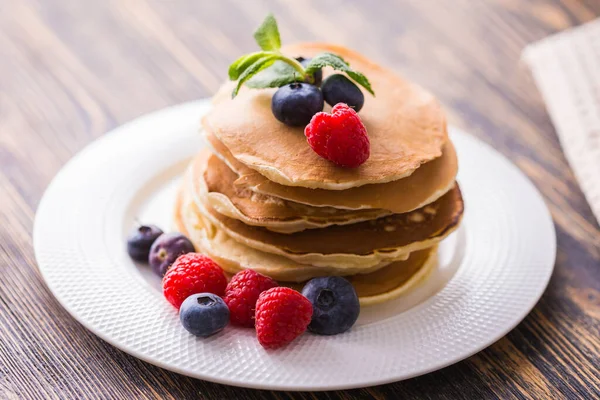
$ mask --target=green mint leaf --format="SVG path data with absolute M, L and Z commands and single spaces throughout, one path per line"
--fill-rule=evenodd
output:
M 308 74 L 314 74 L 318 69 L 330 66 L 337 70 L 344 71 L 349 70 L 350 68 L 349 64 L 339 56 L 331 53 L 324 52 L 319 54 L 312 58 L 305 68 Z
M 294 82 L 303 80 L 302 76 L 291 66 L 285 62 L 280 60 L 277 60 L 269 67 L 259 72 L 246 82 L 246 86 L 253 88 L 268 88 L 279 87 Z
M 367 77 L 361 73 L 357 71 L 355 71 L 349 69 L 349 70 L 345 71 L 347 75 L 357 83 L 365 88 L 371 95 L 375 96 L 375 94 Z
M 240 57 L 230 65 L 228 73 L 230 80 L 237 80 L 244 71 L 246 69 L 255 62 L 262 57 L 269 54 L 263 51 L 252 53 Z
M 340 56 L 330 53 L 325 52 L 319 54 L 312 58 L 306 67 L 306 73 L 312 75 L 319 69 L 329 66 L 336 70 L 344 72 L 357 83 L 365 88 L 370 94 L 375 95 L 368 80 L 362 73 L 352 70 L 347 62 Z
M 238 94 L 239 90 L 244 83 L 255 75 L 259 72 L 268 67 L 272 65 L 276 60 L 277 56 L 273 54 L 269 54 L 262 57 L 257 60 L 251 65 L 242 72 L 239 77 L 237 83 L 236 87 L 232 93 L 232 97 L 234 97 Z
M 281 46 L 280 35 L 278 29 L 277 23 L 273 15 L 269 13 L 263 22 L 255 32 L 254 37 L 257 43 L 262 50 L 269 51 L 278 51 Z

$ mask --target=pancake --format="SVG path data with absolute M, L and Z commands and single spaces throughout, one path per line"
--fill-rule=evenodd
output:
M 391 182 L 409 176 L 423 164 L 441 156 L 443 146 L 447 139 L 446 118 L 440 105 L 433 95 L 422 88 L 400 77 L 390 70 L 373 63 L 361 55 L 342 47 L 318 43 L 304 43 L 281 49 L 284 53 L 293 56 L 311 57 L 321 52 L 331 52 L 340 55 L 354 68 L 368 77 L 375 92 L 375 98 L 367 93 L 364 105 L 359 114 L 368 132 L 371 145 L 371 156 L 362 166 L 353 169 L 341 168 L 317 155 L 307 144 L 302 127 L 290 127 L 276 120 L 271 111 L 271 98 L 277 89 L 251 89 L 244 87 L 234 100 L 229 96 L 235 83 L 229 82 L 222 87 L 213 102 L 213 108 L 202 120 L 203 127 L 216 136 L 231 152 L 236 159 L 273 181 L 282 185 L 333 190 L 343 190 L 368 184 Z M 324 68 L 324 77 L 332 73 L 331 68 Z
M 366 274 L 354 275 L 347 277 L 353 285 L 359 296 L 361 306 L 377 304 L 394 299 L 405 293 L 412 288 L 425 279 L 437 264 L 437 246 L 411 253 L 407 260 L 394 263 L 370 273 Z
M 191 166 L 192 170 L 192 183 L 195 191 L 206 199 L 207 203 L 219 213 L 238 220 L 248 225 L 261 226 L 273 231 L 281 233 L 293 233 L 308 229 L 322 228 L 333 225 L 344 225 L 373 219 L 388 215 L 390 211 L 380 210 L 340 210 L 329 207 L 313 207 L 280 199 L 272 196 L 255 193 L 248 189 L 233 185 L 238 175 L 217 157 L 205 149 L 196 157 Z
M 319 207 L 333 207 L 339 209 L 379 209 L 388 210 L 394 213 L 404 213 L 409 212 L 433 202 L 443 195 L 453 187 L 458 168 L 458 164 L 455 150 L 450 140 L 444 145 L 442 156 L 421 166 L 412 174 L 408 177 L 388 183 L 366 185 L 341 191 L 320 189 L 311 189 L 281 185 L 271 181 L 259 173 L 247 167 L 236 159 L 222 142 L 209 132 L 205 131 L 205 136 L 209 145 L 215 154 L 239 175 L 236 186 L 247 188 L 254 192 L 272 196 L 298 203 Z
M 352 269 L 340 270 L 333 270 L 296 264 L 283 257 L 261 252 L 244 246 L 230 239 L 216 228 L 206 225 L 197 212 L 194 212 L 194 204 L 186 200 L 185 190 L 180 190 L 177 197 L 174 217 L 176 229 L 191 239 L 198 250 L 213 258 L 224 270 L 229 277 L 242 270 L 249 268 L 278 280 L 281 285 L 289 286 L 301 291 L 305 281 L 319 276 L 344 276 L 351 281 L 357 291 L 361 306 L 376 305 L 393 299 L 403 294 L 427 277 L 437 263 L 436 247 L 413 252 L 408 259 L 356 273 Z
M 188 187 L 183 185 L 177 194 L 174 216 L 175 228 L 190 239 L 197 250 L 208 255 L 223 268 L 227 274 L 234 274 L 244 269 L 251 269 L 280 281 L 293 282 L 300 282 L 321 276 L 345 276 L 363 273 L 369 273 L 391 264 L 386 261 L 368 268 L 345 265 L 341 268 L 321 267 L 300 264 L 282 256 L 256 250 L 234 240 L 204 217 L 199 211 L 195 202 L 191 201 Z
M 199 211 L 213 224 L 237 241 L 260 251 L 281 255 L 303 264 L 332 267 L 341 267 L 346 264 L 355 266 L 370 267 L 385 261 L 394 261 L 406 258 L 410 252 L 433 246 L 456 229 L 462 216 L 463 202 L 459 187 L 455 187 L 435 202 L 413 212 L 402 214 L 396 214 L 378 219 L 344 226 L 332 226 L 321 229 L 307 230 L 291 234 L 281 234 L 259 227 L 249 226 L 238 220 L 230 218 L 217 212 L 199 197 L 195 198 Z
M 411 253 L 407 260 L 395 262 L 387 266 L 370 273 L 354 275 L 346 277 L 353 285 L 357 293 L 361 306 L 369 306 L 379 304 L 397 298 L 411 289 L 427 278 L 437 264 L 437 247 L 422 250 Z M 280 282 L 282 285 L 291 287 L 299 291 L 303 289 L 304 283 L 297 283 L 291 284 L 284 282 Z

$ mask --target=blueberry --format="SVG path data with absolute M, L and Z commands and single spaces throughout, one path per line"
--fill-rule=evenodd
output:
M 147 262 L 148 260 L 150 248 L 153 243 L 163 232 L 161 229 L 154 225 L 142 225 L 132 231 L 127 239 L 127 250 L 130 257 L 137 261 Z
M 358 318 L 360 310 L 359 300 L 355 290 L 351 283 L 347 280 L 341 277 L 321 277 L 310 280 L 303 288 L 302 293 L 313 305 L 313 312 L 312 321 L 307 328 L 314 333 L 322 335 L 335 335 L 346 331 L 352 327 Z
M 314 114 L 323 110 L 324 102 L 323 95 L 319 89 L 315 86 L 310 84 L 297 82 L 285 85 L 279 88 L 272 98 L 271 108 L 273 113 L 278 120 L 288 125 L 295 126 L 304 126 L 308 124 Z
M 210 336 L 224 329 L 229 321 L 230 312 L 225 302 L 219 296 L 209 293 L 202 293 L 189 296 L 182 304 L 179 311 L 180 320 L 184 328 L 195 336 L 206 337 Z
M 322 91 L 325 101 L 332 106 L 334 106 L 339 103 L 345 103 L 357 112 L 363 107 L 364 101 L 364 95 L 357 85 L 345 76 L 340 74 L 334 74 L 325 79 L 322 85 Z
M 323 75 L 322 70 L 323 69 L 318 69 L 313 75 L 314 80 L 313 84 L 317 86 L 321 85 Z M 306 67 L 311 60 L 311 58 L 297 57 L 296 60 L 300 62 L 305 69 Z
M 150 249 L 149 258 L 149 263 L 155 273 L 162 277 L 166 272 L 169 266 L 176 260 L 179 255 L 190 253 L 195 251 L 194 245 L 192 243 L 187 237 L 177 232 L 160 235 L 152 245 Z

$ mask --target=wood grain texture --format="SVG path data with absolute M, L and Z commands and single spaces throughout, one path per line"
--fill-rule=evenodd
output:
M 552 33 L 600 16 L 599 0 L 453 0 L 359 1 L 275 0 L 167 1 L 153 0 L 73 1 L 68 0 L 0 0 L 0 398 L 210 398 L 324 399 L 401 398 L 600 398 L 600 231 L 564 157 L 542 101 L 519 56 L 524 45 Z M 31 234 L 36 207 L 47 184 L 68 158 L 108 130 L 145 113 L 175 104 L 211 95 L 226 76 L 227 65 L 239 55 L 254 48 L 251 31 L 270 10 L 278 16 L 284 42 L 315 39 L 342 43 L 392 67 L 436 93 L 448 109 L 451 122 L 478 136 L 512 159 L 539 187 L 554 217 L 558 238 L 558 261 L 548 290 L 531 314 L 513 331 L 486 350 L 449 368 L 407 381 L 365 389 L 324 393 L 289 393 L 247 390 L 199 381 L 156 368 L 115 349 L 85 330 L 54 300 L 43 283 L 34 260 Z

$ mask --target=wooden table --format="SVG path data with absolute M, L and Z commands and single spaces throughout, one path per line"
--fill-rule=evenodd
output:
M 600 231 L 564 157 L 543 104 L 529 74 L 519 60 L 521 50 L 528 43 L 600 15 L 600 0 L 434 0 L 349 2 L 301 1 L 186 1 L 130 0 L 124 1 L 0 0 L 0 341 L 0 398 L 350 398 L 598 398 L 600 394 Z M 80 149 L 107 131 L 142 114 L 182 102 L 210 96 L 226 76 L 227 65 L 240 54 L 255 49 L 251 33 L 270 9 L 278 16 L 284 42 L 319 39 L 344 44 L 394 68 L 436 93 L 448 109 L 451 122 L 473 133 L 512 159 L 540 188 L 554 217 L 558 238 L 558 260 L 550 285 L 536 308 L 517 328 L 483 352 L 448 368 L 404 382 L 358 390 L 320 394 L 263 392 L 224 386 L 188 378 L 157 368 L 119 351 L 88 332 L 57 303 L 42 281 L 33 255 L 31 234 L 36 207 L 48 183 L 61 166 Z

